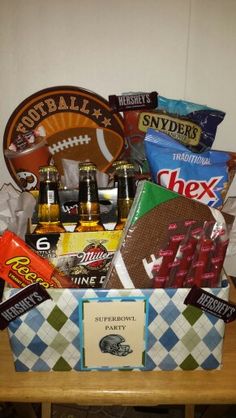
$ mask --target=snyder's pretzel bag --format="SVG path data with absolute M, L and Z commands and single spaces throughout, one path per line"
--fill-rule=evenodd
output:
M 214 273 L 219 272 L 228 243 L 228 235 L 235 217 L 227 214 L 167 189 L 149 181 L 140 181 L 138 185 L 134 201 L 118 248 L 112 260 L 105 284 L 105 288 L 147 288 L 156 287 L 167 287 L 172 279 L 173 271 L 175 278 L 179 269 L 186 270 L 186 264 L 175 264 L 175 258 L 179 247 L 197 239 L 199 243 L 198 257 L 197 262 L 202 261 L 204 257 L 202 243 L 208 252 L 214 250 L 215 265 L 209 265 L 209 270 L 202 273 Z M 202 266 L 201 262 L 195 264 L 186 279 L 190 286 Z M 166 278 L 166 286 L 157 286 L 160 281 L 160 274 L 156 275 L 153 270 L 156 265 L 160 270 L 161 260 L 165 271 L 160 273 Z M 214 248 L 208 246 L 208 242 L 204 243 L 204 235 L 196 232 L 200 226 L 200 232 L 207 232 L 206 237 L 214 231 L 213 240 Z M 203 277 L 209 281 L 210 277 L 213 284 L 220 285 L 218 278 L 214 279 L 213 275 Z M 172 270 L 166 271 L 167 261 Z M 188 245 L 181 250 L 188 251 Z
M 52 287 L 57 288 L 67 288 L 76 287 L 76 285 L 66 276 L 60 272 L 45 259 L 36 254 L 24 241 L 11 231 L 6 231 L 0 238 L 0 276 L 13 287 L 22 288 L 33 283 L 39 283 L 46 288 Z
M 124 111 L 124 121 L 125 135 L 127 146 L 124 157 L 131 159 L 138 164 L 140 168 L 143 172 L 148 171 L 143 141 L 148 128 L 151 128 L 169 135 L 195 152 L 202 152 L 211 148 L 215 139 L 218 125 L 222 122 L 225 116 L 224 112 L 210 107 L 182 100 L 177 100 L 166 98 L 162 96 L 158 96 L 158 102 L 155 109 L 148 109 Z
M 149 129 L 144 139 L 145 150 L 150 170 L 152 179 L 155 183 L 203 203 L 216 208 L 222 208 L 226 194 L 235 174 L 236 162 L 236 154 L 224 151 L 208 150 L 199 154 L 193 152 L 180 143 L 164 133 Z

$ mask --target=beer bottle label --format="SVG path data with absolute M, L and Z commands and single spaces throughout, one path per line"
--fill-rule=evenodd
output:
M 48 190 L 47 193 L 47 198 L 48 204 L 54 204 L 55 202 L 55 197 L 54 190 Z
M 59 202 L 58 191 L 58 187 L 56 182 L 50 182 L 49 184 L 47 183 L 42 183 L 40 186 L 40 195 L 39 204 L 58 204 Z

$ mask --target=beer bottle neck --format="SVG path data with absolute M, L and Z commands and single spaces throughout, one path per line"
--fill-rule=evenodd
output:
M 96 179 L 87 177 L 80 180 L 79 185 L 79 202 L 98 202 L 98 191 Z
M 61 222 L 61 218 L 59 196 L 58 188 L 59 186 L 59 176 L 57 168 L 54 166 L 44 166 L 39 169 L 39 175 L 40 181 L 38 203 L 38 223 L 33 233 L 41 234 L 54 233 L 58 233 L 65 232 L 65 228 Z
M 59 198 L 58 185 L 57 181 L 47 181 L 43 182 L 40 182 L 38 204 L 38 223 L 35 229 L 34 233 L 53 233 L 51 232 L 58 233 L 65 232 L 65 229 L 61 222 L 61 214 Z
M 118 216 L 117 223 L 115 227 L 115 229 L 123 229 L 125 225 L 130 210 L 133 203 L 133 201 L 135 193 L 135 179 L 133 175 L 134 174 L 127 175 L 127 173 L 123 173 L 122 175 L 118 175 L 118 197 L 117 201 L 118 211 Z
M 100 208 L 98 194 L 98 190 L 96 178 L 96 172 L 92 171 L 93 172 L 88 171 L 80 173 L 79 188 L 79 192 L 78 213 L 79 217 L 78 222 L 74 230 L 78 232 L 95 231 L 103 231 L 104 228 L 101 222 L 100 212 Z
M 58 187 L 58 183 L 54 181 L 48 181 L 44 182 L 40 182 L 39 193 L 39 198 L 38 203 L 41 204 L 53 204 L 51 205 L 58 204 L 59 206 L 59 198 Z
M 117 180 L 118 190 L 118 199 L 133 199 L 135 194 L 135 180 L 133 176 L 129 176 L 125 175 L 123 176 L 118 176 L 118 182 Z

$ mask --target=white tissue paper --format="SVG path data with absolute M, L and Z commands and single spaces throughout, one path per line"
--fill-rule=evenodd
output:
M 77 189 L 79 186 L 79 161 L 70 160 L 66 159 L 62 159 L 62 163 L 64 175 L 61 178 L 62 183 L 64 188 L 69 189 Z M 105 188 L 108 186 L 109 178 L 108 174 L 105 173 L 98 170 L 97 171 L 97 183 L 99 188 Z
M 32 194 L 28 192 L 22 192 L 18 190 L 11 184 L 4 184 L 0 190 L 0 235 L 2 235 L 5 230 L 9 230 L 13 232 L 23 239 L 25 238 L 25 234 L 27 230 L 28 219 L 32 217 L 36 203 L 36 201 Z
M 236 277 L 236 218 L 235 218 L 230 234 L 230 239 L 225 258 L 224 265 L 225 272 L 230 276 Z M 223 207 L 223 211 L 236 217 L 236 197 L 228 197 Z

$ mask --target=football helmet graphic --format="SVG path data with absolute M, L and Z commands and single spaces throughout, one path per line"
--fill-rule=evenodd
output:
M 112 355 L 121 356 L 125 356 L 133 352 L 133 350 L 131 350 L 129 345 L 123 344 L 121 344 L 125 342 L 125 339 L 121 336 L 117 334 L 110 334 L 105 336 L 100 340 L 99 345 L 101 352 L 105 353 L 109 353 Z

